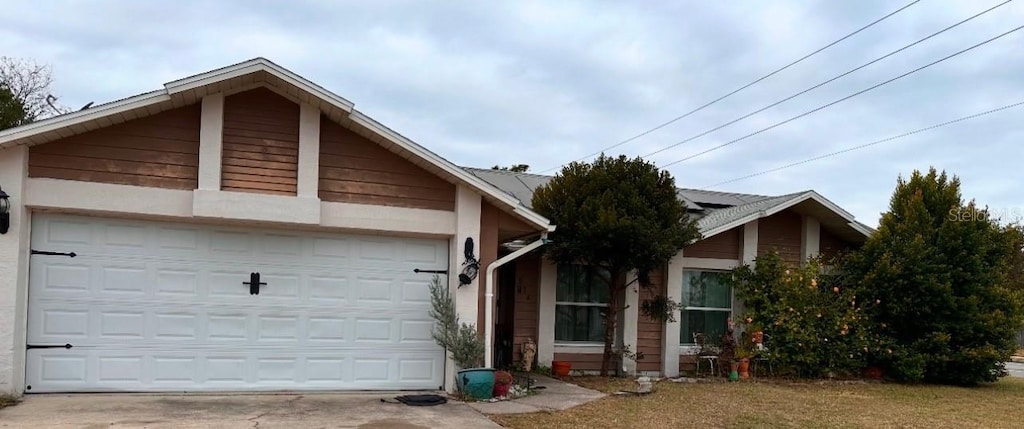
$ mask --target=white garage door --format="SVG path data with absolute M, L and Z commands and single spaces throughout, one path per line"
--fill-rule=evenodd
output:
M 442 383 L 444 366 L 443 351 L 431 339 L 432 319 L 428 316 L 430 275 L 413 273 L 413 268 L 442 269 L 448 266 L 447 241 L 299 232 L 37 214 L 32 221 L 32 250 L 77 253 L 77 258 L 37 254 L 31 257 L 27 363 L 28 392 L 398 389 L 437 389 Z M 251 272 L 260 274 L 259 294 L 250 294 Z

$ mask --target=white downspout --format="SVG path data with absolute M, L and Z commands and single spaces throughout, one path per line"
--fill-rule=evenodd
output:
M 486 290 L 485 297 L 486 303 L 484 311 L 485 315 L 484 327 L 485 357 L 484 367 L 488 368 L 492 367 L 493 361 L 493 318 L 492 301 L 494 294 L 494 274 L 496 269 L 547 243 L 547 232 L 541 233 L 541 238 L 527 245 L 520 249 L 494 261 L 486 269 Z

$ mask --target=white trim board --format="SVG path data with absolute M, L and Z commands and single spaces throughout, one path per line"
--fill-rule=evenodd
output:
M 725 270 L 730 270 L 741 265 L 739 260 L 731 259 L 699 258 L 693 257 L 683 257 L 682 266 L 684 270 L 689 269 Z
M 448 211 L 330 202 L 323 202 L 314 198 L 302 198 L 220 191 L 188 190 L 176 190 L 42 178 L 29 178 L 25 180 L 24 204 L 32 208 L 128 217 L 202 218 L 221 220 L 229 223 L 256 221 L 286 225 L 340 229 L 360 232 L 433 236 L 450 236 L 455 233 L 455 213 Z

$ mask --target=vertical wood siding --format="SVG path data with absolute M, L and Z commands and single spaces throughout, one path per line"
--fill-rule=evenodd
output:
M 514 346 L 513 361 L 522 362 L 522 345 L 530 338 L 536 345 L 538 341 L 539 311 L 540 260 L 537 256 L 528 255 L 515 260 L 516 268 L 516 289 L 514 309 Z
M 802 216 L 792 211 L 787 210 L 759 220 L 758 231 L 758 255 L 764 255 L 772 251 L 777 251 L 785 262 L 792 264 L 801 264 L 801 240 L 803 224 Z
M 196 104 L 167 111 L 32 147 L 29 151 L 29 177 L 36 177 L 186 190 L 198 188 L 198 176 L 200 105 Z
M 320 172 L 319 193 L 321 200 L 328 201 L 454 211 L 455 186 L 436 176 L 407 160 L 391 152 L 325 117 L 321 117 Z
M 841 253 L 852 249 L 854 245 L 843 240 L 837 236 L 823 228 L 822 227 L 820 234 L 819 251 L 824 263 L 827 263 Z
M 289 195 L 297 195 L 299 105 L 265 88 L 258 88 L 225 97 L 224 109 L 222 189 L 228 191 Z
M 664 324 L 646 317 L 640 311 L 638 322 L 637 342 L 636 351 L 644 353 L 644 358 L 637 362 L 637 371 L 661 371 L 662 358 L 661 354 L 663 329 Z M 666 282 L 665 267 L 651 272 L 652 287 L 646 288 L 640 288 L 639 304 L 656 296 L 666 294 Z
M 742 227 L 737 227 L 697 242 L 683 249 L 683 253 L 685 257 L 711 258 L 720 259 L 738 259 L 740 254 L 742 234 L 741 233 Z

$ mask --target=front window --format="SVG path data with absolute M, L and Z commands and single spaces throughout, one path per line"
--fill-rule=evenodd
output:
M 732 290 L 726 280 L 729 273 L 717 271 L 683 270 L 683 306 L 681 322 L 680 344 L 695 344 L 694 335 L 698 333 L 704 334 L 708 342 L 716 342 L 726 333 L 728 320 L 732 314 Z
M 609 303 L 609 292 L 607 272 L 599 269 L 588 269 L 587 266 L 564 264 L 558 266 L 557 277 L 556 300 L 555 342 L 582 342 L 603 343 L 605 327 L 603 314 Z

